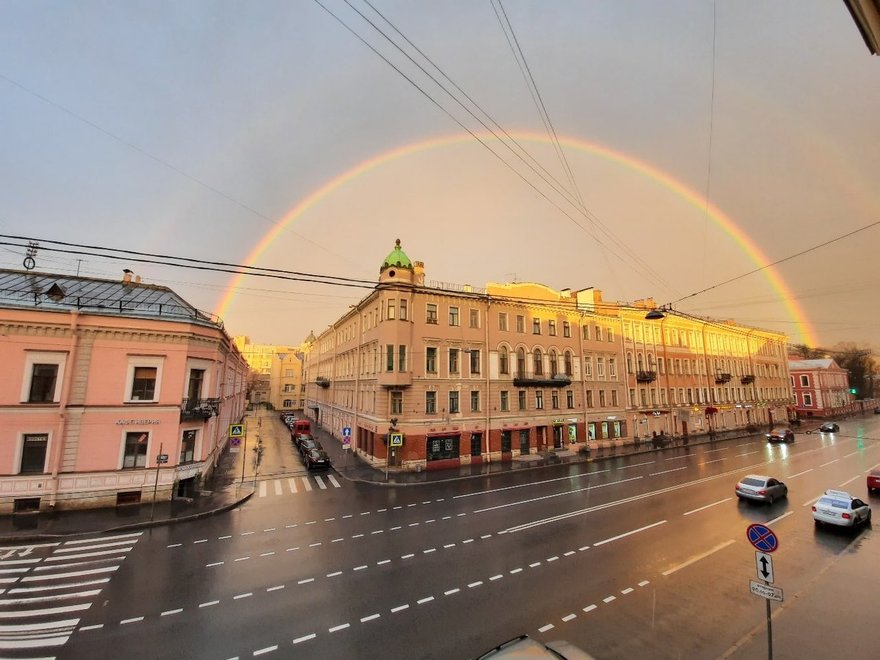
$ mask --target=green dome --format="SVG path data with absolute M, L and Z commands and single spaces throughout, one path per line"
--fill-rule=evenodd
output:
M 396 241 L 394 250 L 388 255 L 384 261 L 380 270 L 390 267 L 396 267 L 409 269 L 413 268 L 412 263 L 408 257 L 401 248 L 400 239 L 397 239 Z

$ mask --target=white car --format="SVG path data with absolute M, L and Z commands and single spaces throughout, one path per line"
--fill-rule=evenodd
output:
M 816 526 L 824 523 L 847 527 L 854 527 L 861 523 L 871 524 L 871 510 L 869 506 L 859 499 L 851 496 L 848 492 L 835 490 L 827 490 L 812 507 L 813 516 Z

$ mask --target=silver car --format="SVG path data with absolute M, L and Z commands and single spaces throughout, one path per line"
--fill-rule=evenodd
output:
M 848 492 L 835 490 L 827 490 L 812 507 L 812 511 L 815 523 L 818 527 L 822 523 L 853 528 L 862 523 L 870 525 L 871 521 L 871 510 L 869 506 L 859 499 L 851 496 Z
M 774 478 L 764 475 L 747 475 L 736 484 L 735 493 L 740 500 L 751 500 L 765 502 L 771 504 L 776 500 L 787 497 L 787 488 L 786 484 Z
M 781 442 L 790 443 L 795 441 L 795 434 L 789 427 L 776 427 L 771 432 L 766 434 L 767 442 Z

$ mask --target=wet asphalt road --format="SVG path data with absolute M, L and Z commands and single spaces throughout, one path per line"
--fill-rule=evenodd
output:
M 820 580 L 835 574 L 832 565 L 842 554 L 879 554 L 870 528 L 855 535 L 814 528 L 808 505 L 827 488 L 842 488 L 866 499 L 865 472 L 880 462 L 880 416 L 846 420 L 836 436 L 798 434 L 795 445 L 770 446 L 760 437 L 585 464 L 557 466 L 463 481 L 392 488 L 348 482 L 333 472 L 307 475 L 282 429 L 263 428 L 269 477 L 248 504 L 229 514 L 182 525 L 145 530 L 139 535 L 35 549 L 29 565 L 0 562 L 0 570 L 41 567 L 54 557 L 54 569 L 42 573 L 83 573 L 54 582 L 30 581 L 30 587 L 59 586 L 51 591 L 9 593 L 23 583 L 7 583 L 5 599 L 97 591 L 89 600 L 27 602 L 12 607 L 41 610 L 90 601 L 88 609 L 31 616 L 33 622 L 80 619 L 67 642 L 57 648 L 3 649 L 3 657 L 124 658 L 468 658 L 523 632 L 546 641 L 564 638 L 600 658 L 709 658 L 766 654 L 764 601 L 749 593 L 749 579 L 756 579 L 755 556 L 744 531 L 751 522 L 767 522 L 781 539 L 774 557 L 775 585 L 784 589 L 787 603 L 774 609 L 823 600 Z M 789 498 L 769 506 L 738 503 L 732 491 L 737 479 L 748 472 L 772 474 L 789 484 Z M 812 622 L 779 615 L 777 657 L 816 657 L 816 642 L 790 653 Z M 864 589 L 859 573 L 841 571 L 852 590 Z M 880 513 L 880 499 L 869 500 Z

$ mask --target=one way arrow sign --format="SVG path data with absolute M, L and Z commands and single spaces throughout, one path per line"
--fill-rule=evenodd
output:
M 755 553 L 757 574 L 758 578 L 768 583 L 773 583 L 774 581 L 772 559 L 772 555 L 758 551 Z

